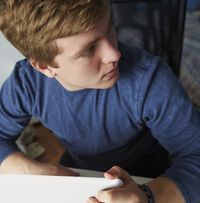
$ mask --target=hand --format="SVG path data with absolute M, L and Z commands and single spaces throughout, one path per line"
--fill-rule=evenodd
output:
M 41 162 L 34 165 L 35 169 L 34 168 L 31 170 L 32 172 L 33 173 L 41 175 L 45 175 L 62 176 L 78 176 L 81 175 L 77 172 L 73 171 L 73 170 L 66 167 L 64 167 L 60 165 L 56 165 L 45 163 L 41 163 Z
M 145 194 L 137 185 L 132 179 L 130 175 L 124 170 L 121 168 L 117 166 L 115 166 L 111 168 L 111 169 L 104 173 L 105 178 L 110 179 L 114 179 L 118 178 L 122 180 L 124 184 L 122 187 L 114 188 L 115 189 L 110 189 L 98 192 L 98 194 L 93 197 L 89 198 L 88 203 L 102 203 L 100 202 L 109 203 L 147 203 L 147 198 Z

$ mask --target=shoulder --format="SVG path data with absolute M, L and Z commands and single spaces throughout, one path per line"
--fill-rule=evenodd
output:
M 26 92 L 29 94 L 36 94 L 33 92 L 37 92 L 37 88 L 38 89 L 46 84 L 48 80 L 45 76 L 33 68 L 27 59 L 23 59 L 23 60 L 18 61 L 15 65 L 13 70 L 10 76 L 7 80 L 6 82 L 9 84 L 14 86 L 16 90 L 17 89 L 22 88 L 24 89 L 24 92 Z
M 146 84 L 146 89 L 148 85 L 148 84 L 151 80 L 152 79 L 154 74 L 159 70 L 162 65 L 163 61 L 160 57 L 154 56 L 150 53 L 140 48 L 134 47 L 130 47 L 124 44 L 120 43 L 119 44 L 119 49 L 121 53 L 122 56 L 119 62 L 119 66 L 120 76 L 118 82 L 119 85 L 123 85 L 123 89 L 125 86 L 125 89 L 138 90 L 138 88 L 142 86 L 144 87 L 145 82 Z
M 24 100 L 24 103 L 28 104 L 33 103 L 35 99 L 37 94 L 43 89 L 45 88 L 41 88 L 47 85 L 46 79 L 47 80 L 43 75 L 33 68 L 27 59 L 23 59 L 23 60 L 18 61 L 15 65 L 13 70 L 10 75 L 7 79 L 2 86 L 1 91 L 2 95 L 4 91 L 5 92 L 8 92 L 9 96 L 15 97 L 16 100 L 20 100 L 20 101 Z
M 123 43 L 119 42 L 119 49 L 121 53 L 122 56 L 120 61 L 123 65 L 123 63 L 127 65 L 130 64 L 128 65 L 140 66 L 138 67 L 142 68 L 146 69 L 155 57 L 151 54 L 143 49 L 142 49 L 138 47 L 131 47 Z
M 146 84 L 146 86 L 150 85 L 150 83 L 154 80 L 160 80 L 164 78 L 166 79 L 164 81 L 173 79 L 174 81 L 175 76 L 172 70 L 162 58 L 158 56 L 155 56 L 148 52 L 140 48 L 134 47 L 130 47 L 121 43 L 119 43 L 119 47 L 122 56 L 119 63 L 120 74 L 120 78 L 121 80 L 128 79 L 132 81 L 136 81 L 133 83 L 141 83 Z
M 16 81 L 20 80 L 21 82 L 26 83 L 24 84 L 31 83 L 32 81 L 36 82 L 36 78 L 41 77 L 43 76 L 37 71 L 33 68 L 27 59 L 23 59 L 23 60 L 18 61 L 15 65 L 14 69 L 11 75 L 11 77 L 15 77 L 13 79 L 17 80 Z
M 158 102 L 163 103 L 163 99 L 169 100 L 171 97 L 173 92 L 178 92 L 182 94 L 183 90 L 172 70 L 167 64 L 161 57 L 155 56 L 139 48 L 131 48 L 122 44 L 118 45 L 122 55 L 119 65 L 120 73 L 120 77 L 117 84 L 120 91 L 120 96 L 127 102 L 125 103 L 134 106 L 138 116 L 139 116 L 141 120 L 141 115 L 143 111 L 144 104 L 150 103 L 150 107 L 155 106 Z
M 153 74 L 159 70 L 163 63 L 163 59 L 157 56 L 155 56 L 148 52 L 140 48 L 136 47 L 130 47 L 124 44 L 120 43 L 119 44 L 119 49 L 121 53 L 122 56 L 119 63 L 120 79 L 122 82 L 125 78 L 126 82 L 129 80 L 132 82 L 137 83 L 141 83 L 145 78 L 145 80 L 149 80 L 152 76 Z

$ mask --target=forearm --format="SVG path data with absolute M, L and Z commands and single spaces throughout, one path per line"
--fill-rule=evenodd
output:
M 40 165 L 41 164 L 37 161 L 30 158 L 24 154 L 20 152 L 17 152 L 10 155 L 1 163 L 0 168 L 0 172 L 3 173 L 7 173 L 24 174 L 40 174 L 41 172 L 40 170 L 39 172 Z
M 66 168 L 59 165 L 54 165 L 46 163 L 43 163 L 36 160 L 34 160 L 28 157 L 24 154 L 20 152 L 16 152 L 7 157 L 1 164 L 0 167 L 0 173 L 4 173 L 21 174 L 26 174 L 45 175 L 61 175 L 67 176 L 69 175 L 76 176 L 79 174 L 67 168 Z
M 155 201 L 157 203 L 185 203 L 184 197 L 183 196 L 181 192 L 174 182 L 167 178 L 163 177 L 159 177 L 155 179 L 147 184 L 152 191 L 154 195 Z

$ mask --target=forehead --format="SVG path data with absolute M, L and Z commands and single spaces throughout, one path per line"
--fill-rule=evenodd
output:
M 77 52 L 84 48 L 86 45 L 95 40 L 102 37 L 106 31 L 110 22 L 110 12 L 108 11 L 103 17 L 99 23 L 92 29 L 86 32 L 83 32 L 75 35 L 62 38 L 56 40 L 56 43 L 61 50 L 61 52 L 57 57 L 60 55 L 64 54 L 70 57 L 74 56 Z

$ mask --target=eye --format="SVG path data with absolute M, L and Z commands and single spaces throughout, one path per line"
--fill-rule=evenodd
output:
M 95 51 L 96 47 L 96 45 L 93 45 L 90 47 L 86 50 L 85 50 L 81 56 L 82 57 L 89 57 L 93 55 Z

